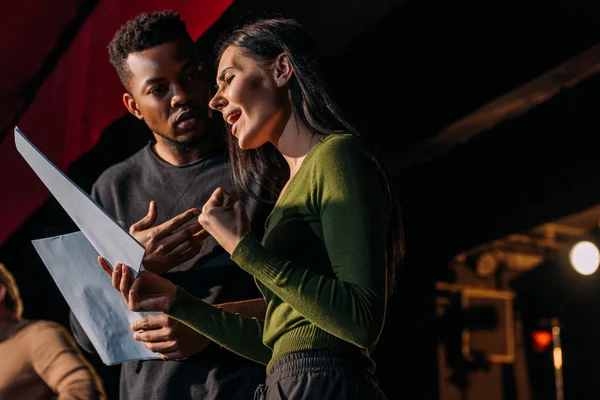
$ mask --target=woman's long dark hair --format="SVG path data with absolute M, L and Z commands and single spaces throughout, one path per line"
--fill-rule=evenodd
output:
M 360 137 L 358 132 L 343 116 L 338 106 L 331 97 L 329 89 L 322 77 L 320 59 L 316 42 L 306 30 L 293 19 L 281 18 L 270 18 L 260 20 L 237 29 L 218 43 L 216 60 L 220 59 L 224 51 L 230 46 L 239 47 L 246 56 L 252 59 L 259 65 L 267 65 L 283 53 L 287 55 L 294 70 L 290 83 L 291 98 L 294 115 L 300 118 L 313 134 L 324 136 L 339 133 L 348 133 Z M 253 150 L 243 150 L 238 147 L 237 138 L 230 134 L 227 139 L 235 184 L 252 196 L 252 188 L 256 183 L 278 175 L 281 170 L 287 169 L 287 165 L 279 152 L 271 145 L 265 145 Z M 398 206 L 393 189 L 389 189 L 392 200 L 390 213 L 389 242 L 391 247 L 388 251 L 388 293 L 392 293 L 395 283 L 395 269 L 404 259 L 404 239 Z

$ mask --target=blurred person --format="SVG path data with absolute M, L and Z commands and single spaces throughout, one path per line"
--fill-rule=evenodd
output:
M 18 287 L 12 275 L 3 264 L 0 264 L 0 400 L 32 399 L 87 400 L 106 398 L 103 387 L 95 371 L 78 349 L 76 344 L 67 330 L 61 324 L 51 321 L 22 319 L 23 307 Z

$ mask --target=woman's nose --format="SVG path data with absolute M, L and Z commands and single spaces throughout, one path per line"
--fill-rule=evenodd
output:
M 226 100 L 225 99 L 220 93 L 221 92 L 217 92 L 209 102 L 209 107 L 214 110 L 217 111 L 222 111 L 226 104 Z

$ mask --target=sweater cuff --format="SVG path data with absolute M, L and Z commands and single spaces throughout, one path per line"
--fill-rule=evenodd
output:
M 165 313 L 173 318 L 186 324 L 186 325 L 199 326 L 204 326 L 214 321 L 214 307 L 195 297 L 179 286 L 178 285 L 176 294 L 172 303 Z
M 242 238 L 234 250 L 231 255 L 231 260 L 235 262 L 241 268 L 263 282 L 276 280 L 282 268 L 287 262 L 283 259 L 271 253 L 261 244 L 251 230 Z

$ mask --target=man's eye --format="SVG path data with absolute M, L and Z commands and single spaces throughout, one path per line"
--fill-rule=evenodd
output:
M 202 73 L 201 70 L 196 70 L 189 75 L 189 79 L 194 80 L 195 80 L 201 77 Z
M 165 91 L 164 87 L 160 86 L 159 86 L 152 88 L 149 93 L 152 94 L 163 94 Z

